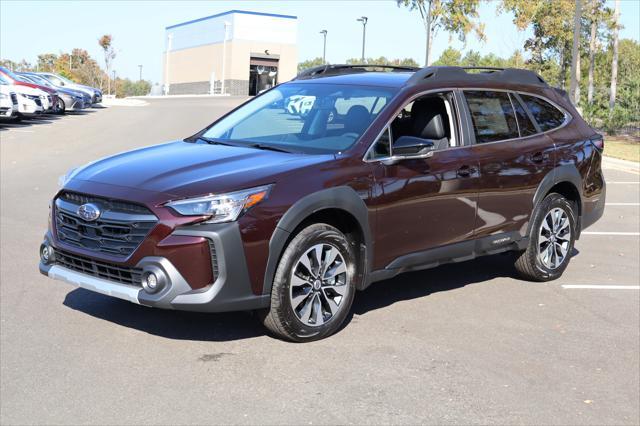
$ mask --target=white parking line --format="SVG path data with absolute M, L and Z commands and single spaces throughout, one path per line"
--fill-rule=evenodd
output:
M 562 288 L 567 289 L 595 289 L 616 290 L 640 290 L 640 285 L 562 285 Z
M 640 184 L 640 181 L 608 181 L 605 183 L 610 184 Z
M 586 232 L 581 232 L 581 235 L 608 235 L 627 236 L 640 236 L 640 232 L 606 232 L 588 231 L 584 231 Z
M 605 206 L 640 206 L 640 203 L 605 203 Z

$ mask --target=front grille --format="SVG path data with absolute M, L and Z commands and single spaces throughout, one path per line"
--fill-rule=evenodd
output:
M 131 254 L 142 242 L 157 222 L 157 217 L 145 207 L 131 203 L 68 192 L 64 192 L 56 201 L 56 211 L 55 215 L 56 231 L 58 239 L 67 244 L 93 251 L 104 253 L 118 257 L 125 257 Z M 99 219 L 94 221 L 86 221 L 77 213 L 78 207 L 87 203 L 94 203 L 101 211 Z
M 16 105 L 18 104 L 17 95 L 14 93 L 12 93 L 10 94 L 11 98 L 12 104 Z
M 59 199 L 61 199 L 77 205 L 80 205 L 88 203 L 94 203 L 103 206 L 110 211 L 126 213 L 133 213 L 145 215 L 152 215 L 153 213 L 147 208 L 141 205 L 117 200 L 105 199 L 105 198 L 66 191 L 59 195 Z
M 69 269 L 96 277 L 124 284 L 136 286 L 141 286 L 141 279 L 142 269 L 126 267 L 99 261 L 60 250 L 55 250 L 55 264 L 65 267 Z
M 39 98 L 35 98 L 34 101 L 35 102 L 37 106 L 42 106 L 42 103 L 40 99 Z

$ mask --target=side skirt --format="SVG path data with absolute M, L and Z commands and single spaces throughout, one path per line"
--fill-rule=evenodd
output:
M 389 279 L 401 273 L 433 268 L 445 264 L 462 262 L 474 259 L 481 256 L 497 254 L 502 252 L 524 250 L 528 244 L 529 238 L 523 237 L 517 232 L 497 234 L 473 240 L 466 241 L 408 254 L 395 259 L 383 269 L 371 272 L 363 289 L 375 282 Z

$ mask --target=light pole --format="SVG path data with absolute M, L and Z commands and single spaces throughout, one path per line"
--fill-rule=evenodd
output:
M 226 50 L 227 30 L 230 25 L 231 27 L 231 23 L 225 20 L 224 25 L 223 50 L 222 66 L 221 89 L 221 94 L 225 95 L 225 74 Z
M 139 69 L 139 81 L 143 80 L 142 79 L 142 71 L 143 65 L 138 65 Z
M 169 79 L 169 57 L 171 49 L 172 43 L 173 34 L 168 34 L 167 38 L 168 40 L 166 54 L 166 61 L 165 67 L 166 65 L 165 74 L 165 84 L 164 91 L 165 95 L 168 95 L 170 86 Z
M 366 16 L 362 16 L 362 17 L 357 19 L 357 21 L 362 22 L 363 26 L 362 50 L 361 60 L 364 65 L 365 57 L 365 47 L 366 31 L 366 27 L 368 19 Z
M 326 64 L 326 39 L 328 31 L 325 29 L 319 32 L 323 35 L 323 54 L 322 58 L 323 64 Z
M 116 84 L 116 72 L 117 71 L 113 70 L 113 78 L 114 86 L 113 93 L 114 97 L 116 97 L 117 89 Z

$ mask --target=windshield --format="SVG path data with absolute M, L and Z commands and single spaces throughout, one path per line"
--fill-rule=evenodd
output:
M 390 88 L 340 85 L 317 83 L 303 84 L 289 83 L 275 88 L 249 102 L 210 127 L 202 136 L 213 141 L 252 145 L 267 146 L 296 152 L 319 153 L 332 153 L 347 149 L 355 143 L 396 93 L 396 89 Z
M 53 85 L 46 80 L 35 75 L 34 75 L 28 74 L 30 75 L 21 75 L 24 77 L 34 83 L 37 84 L 47 87 L 51 88 L 55 88 Z
M 11 80 L 13 81 L 18 80 L 13 72 L 8 69 L 5 67 L 0 67 L 0 72 L 4 73 L 4 76 L 6 80 Z
M 57 86 L 65 86 L 65 84 L 61 79 L 54 75 L 48 74 L 41 74 L 42 78 L 43 78 L 49 81 L 53 84 Z

